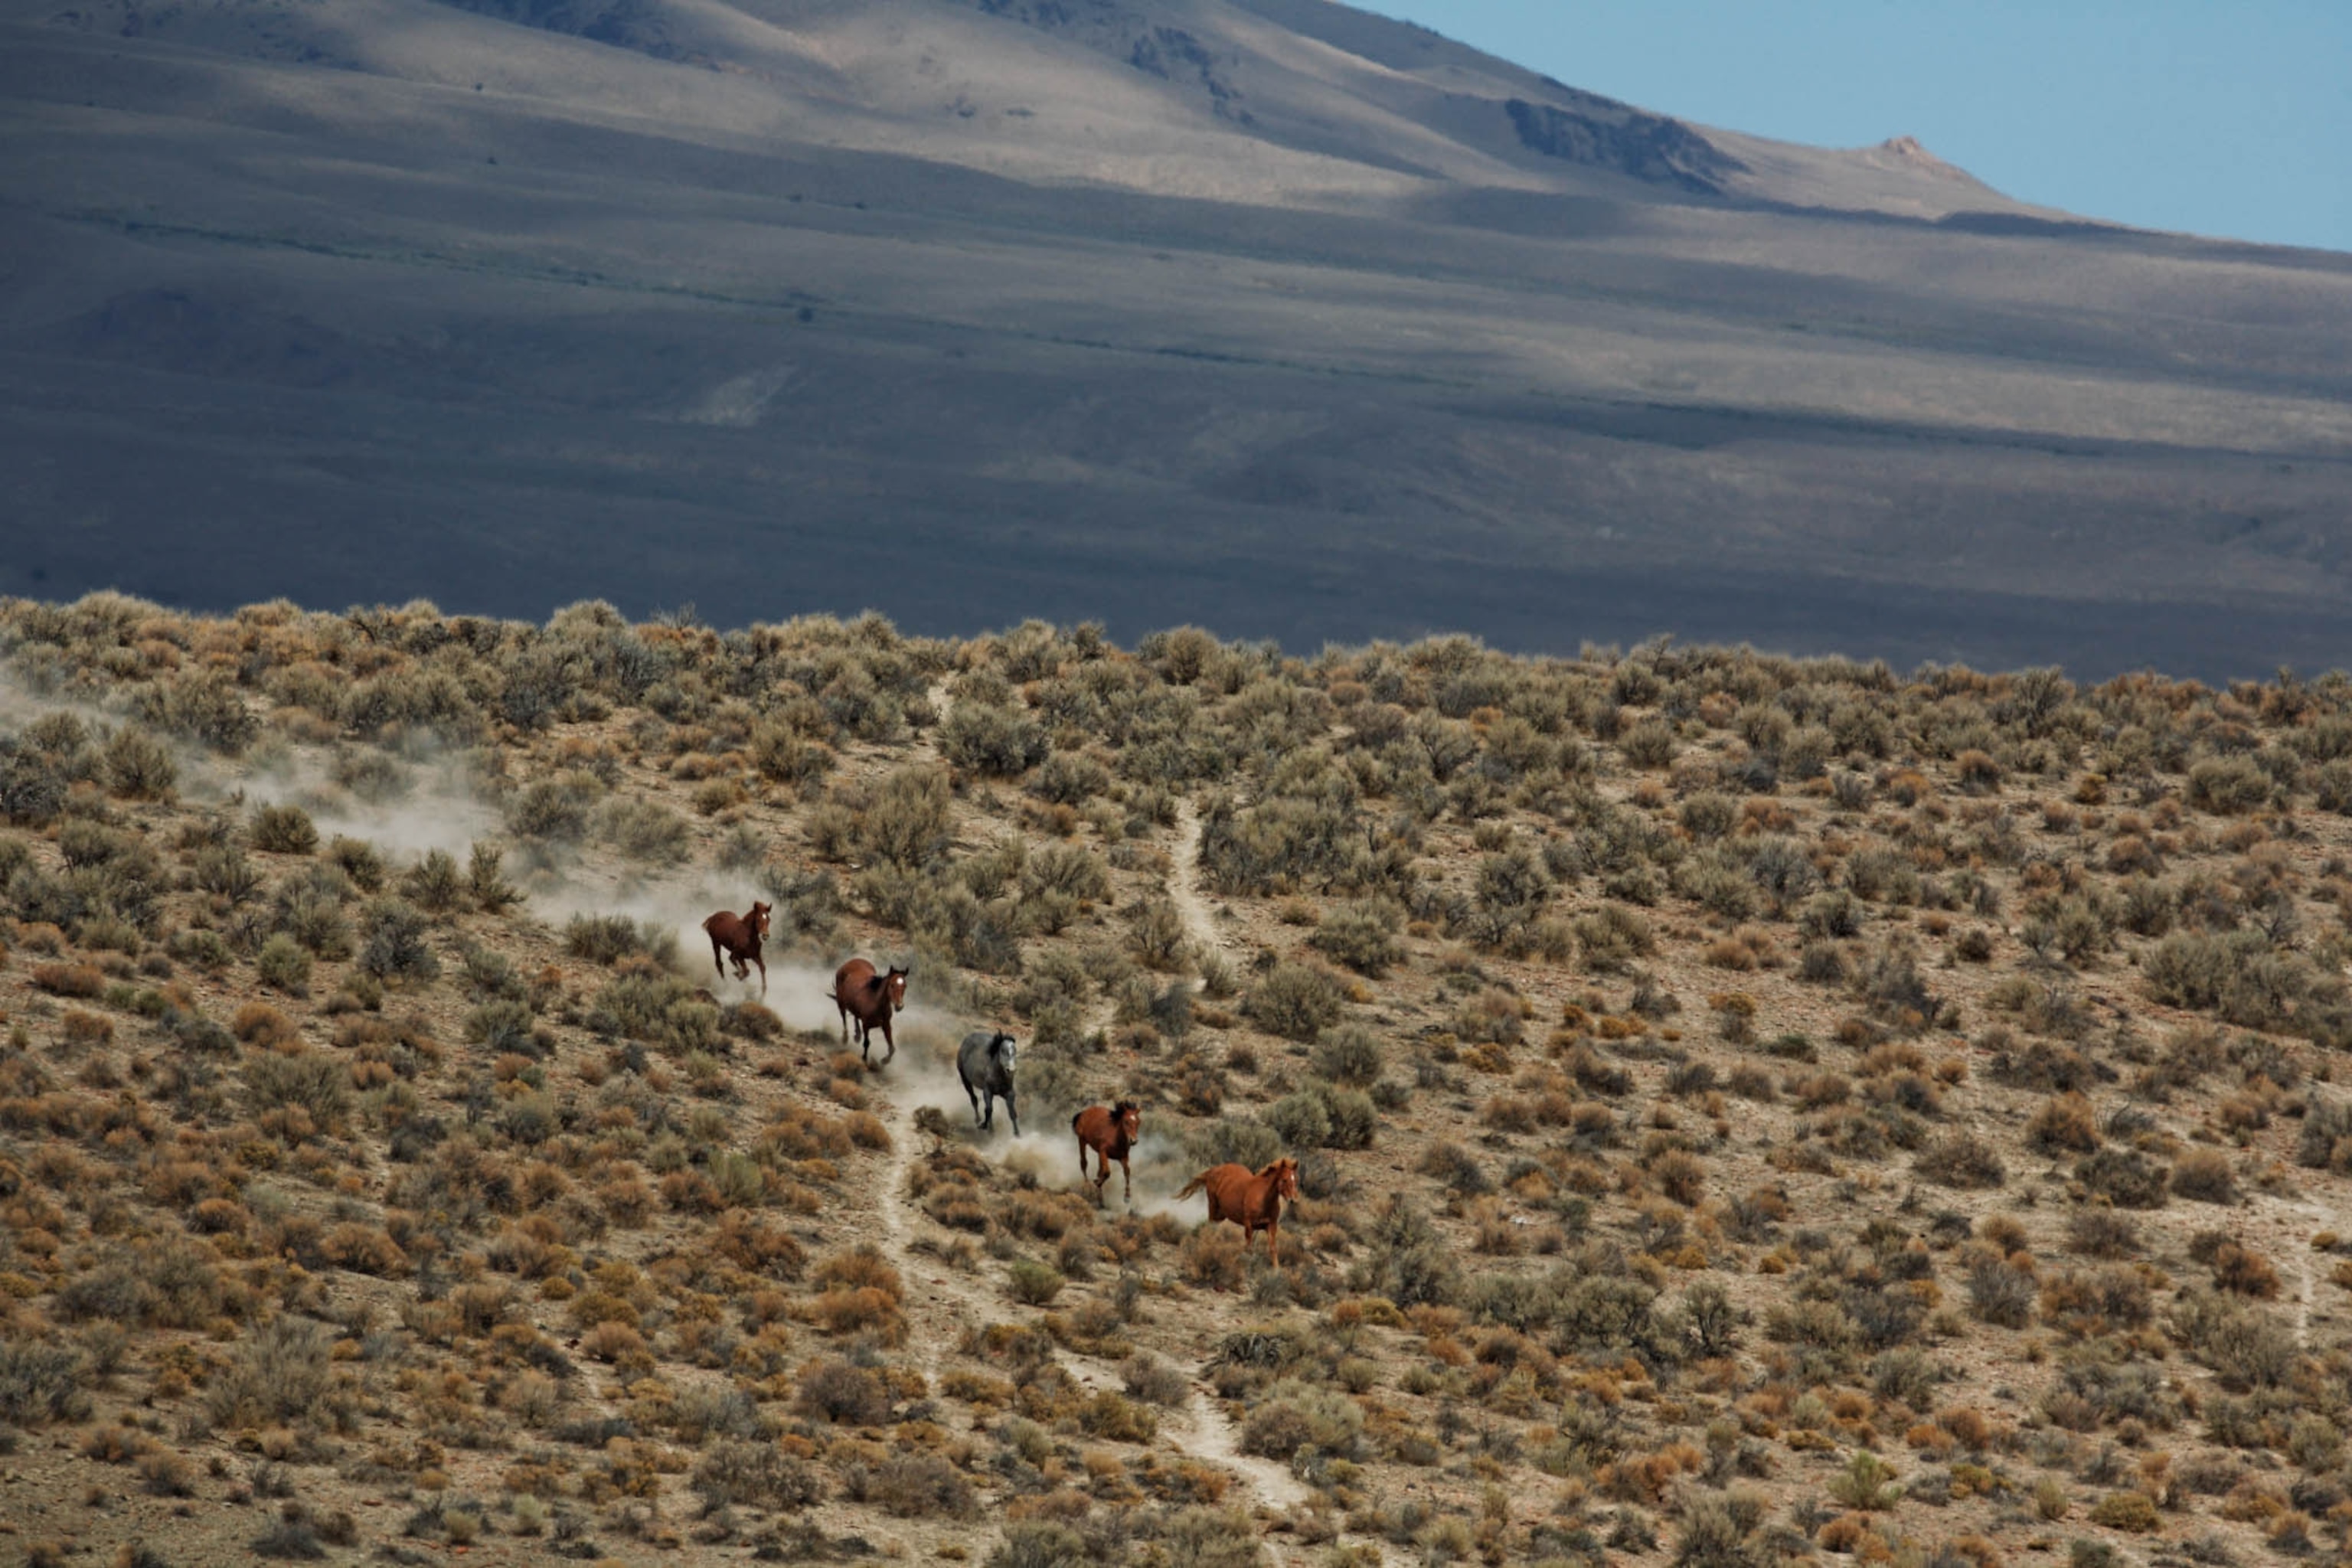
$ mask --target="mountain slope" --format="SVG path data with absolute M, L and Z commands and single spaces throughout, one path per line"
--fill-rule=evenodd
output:
M 1906 142 L 1829 153 L 1686 124 L 1573 90 L 1414 28 L 1315 1 L 807 0 L 316 0 L 304 4 L 13 1 L 0 10 L 0 455 L 16 474 L 0 590 L 53 595 L 108 583 L 183 603 L 407 597 L 523 615 L 584 595 L 746 617 L 859 600 L 928 629 L 1102 614 L 1128 631 L 1181 618 L 1306 643 L 1462 624 L 1520 647 L 1683 633 L 1916 658 L 2240 671 L 2343 658 L 2352 269 L 2344 258 L 2197 242 L 2078 223 L 2010 202 Z M 877 522 L 917 565 L 867 565 Z

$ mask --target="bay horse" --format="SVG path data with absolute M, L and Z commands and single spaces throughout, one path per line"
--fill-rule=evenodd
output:
M 1088 1179 L 1087 1152 L 1092 1149 L 1099 1164 L 1098 1173 L 1094 1176 L 1096 1205 L 1101 1206 L 1110 1163 L 1116 1160 L 1122 1168 L 1124 1194 L 1131 1210 L 1132 1199 L 1129 1152 L 1139 1136 L 1139 1107 L 1122 1099 L 1108 1109 L 1097 1105 L 1087 1108 L 1074 1117 L 1072 1126 L 1079 1145 L 1081 1181 Z
M 748 980 L 748 966 L 757 965 L 761 978 L 761 995 L 764 1001 L 767 981 L 761 946 L 771 927 L 771 905 L 756 900 L 749 911 L 740 916 L 723 910 L 709 916 L 701 926 L 712 942 L 715 968 L 722 981 L 726 976 L 727 961 L 731 960 L 735 979 Z
M 884 1066 L 896 1056 L 891 1016 L 904 1006 L 906 987 L 910 967 L 893 966 L 886 973 L 877 973 L 873 963 L 863 958 L 852 958 L 838 968 L 829 999 L 835 1001 L 842 1019 L 844 1043 L 850 1041 L 850 1022 L 855 1021 L 861 1055 L 870 1067 L 870 1033 L 877 1027 L 882 1032 L 888 1048 Z
M 1180 1201 L 1198 1192 L 1206 1192 L 1210 1221 L 1231 1221 L 1244 1227 L 1245 1247 L 1258 1227 L 1266 1229 L 1269 1238 L 1269 1264 L 1278 1269 L 1278 1223 L 1283 1201 L 1298 1198 L 1297 1161 L 1286 1157 L 1276 1160 L 1255 1174 L 1239 1163 L 1222 1164 L 1202 1173 L 1174 1194 Z

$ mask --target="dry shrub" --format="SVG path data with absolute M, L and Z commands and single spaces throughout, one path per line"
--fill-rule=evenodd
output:
M 1997 1152 L 1985 1141 L 1968 1131 L 1954 1131 L 1930 1144 L 1915 1161 L 1915 1169 L 1922 1178 L 1943 1185 L 1963 1189 L 1998 1188 L 2006 1182 L 2006 1169 Z
M 2274 1299 L 2281 1290 L 2281 1281 L 2275 1269 L 2261 1253 L 2236 1241 L 2225 1241 L 2213 1250 L 2210 1262 L 2216 1286 L 2235 1294 L 2263 1300 Z
M 608 1363 L 634 1363 L 646 1357 L 646 1344 L 641 1333 L 634 1327 L 615 1320 L 607 1320 L 594 1324 L 581 1335 L 579 1348 L 587 1355 Z
M 35 986 L 54 995 L 84 999 L 95 998 L 102 994 L 106 987 L 106 976 L 96 966 L 87 963 L 44 963 L 34 966 L 29 976 Z
M 835 1357 L 803 1367 L 794 1395 L 794 1409 L 803 1416 L 839 1425 L 877 1426 L 889 1418 L 891 1404 L 887 1391 L 872 1372 Z
M 1665 1152 L 1649 1163 L 1649 1173 L 1664 1195 L 1685 1207 L 1696 1207 L 1704 1198 L 1706 1182 L 1706 1169 L 1703 1161 L 1689 1152 L 1676 1149 Z
M 2087 1152 L 2098 1147 L 2101 1141 L 2091 1102 L 2081 1092 L 2070 1090 L 2046 1100 L 2028 1123 L 2027 1135 L 2030 1145 L 2040 1153 Z
M 2236 1202 L 2239 1193 L 2228 1157 L 2216 1150 L 2202 1149 L 2187 1152 L 2175 1163 L 2168 1184 L 2173 1194 L 2193 1201 L 2227 1205 Z
M 845 1478 L 845 1490 L 853 1500 L 872 1502 L 895 1518 L 917 1518 L 941 1515 L 953 1518 L 966 1517 L 975 1510 L 975 1498 L 970 1484 L 953 1464 L 937 1453 L 898 1453 L 869 1470 L 855 1466 Z
M 698 1462 L 688 1482 L 707 1515 L 734 1506 L 795 1513 L 823 1500 L 825 1490 L 821 1473 L 803 1459 L 771 1443 L 728 1439 L 710 1447 Z
M 205 1413 L 215 1426 L 237 1427 L 313 1420 L 319 1415 L 331 1379 L 328 1336 L 319 1325 L 307 1320 L 278 1318 L 260 1327 L 231 1354 L 228 1365 L 215 1374 L 205 1391 Z
M 343 1269 L 381 1277 L 393 1277 L 406 1274 L 410 1263 L 405 1253 L 383 1228 L 354 1223 L 343 1223 L 329 1227 L 320 1237 L 317 1247 L 323 1261 Z

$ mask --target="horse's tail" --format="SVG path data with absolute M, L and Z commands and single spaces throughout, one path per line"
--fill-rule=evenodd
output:
M 1174 1195 L 1176 1201 L 1181 1201 L 1203 1190 L 1205 1173 L 1201 1176 L 1197 1176 L 1178 1191 Z
M 1073 1115 L 1071 1124 L 1074 1133 L 1082 1135 L 1081 1131 L 1081 1124 L 1085 1116 L 1084 1110 Z

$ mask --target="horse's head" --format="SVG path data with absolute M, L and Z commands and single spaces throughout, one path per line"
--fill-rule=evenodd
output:
M 1139 1137 L 1139 1107 L 1132 1102 L 1119 1100 L 1113 1107 L 1113 1120 L 1122 1137 L 1131 1143 Z
M 991 1053 L 1000 1060 L 1008 1072 L 1014 1069 L 1017 1059 L 1017 1044 L 1014 1037 L 1008 1033 L 997 1031 L 991 1043 Z
M 749 923 L 754 934 L 763 939 L 769 934 L 771 928 L 771 905 L 764 901 L 756 900 L 751 907 Z
M 884 979 L 884 987 L 893 1011 L 902 1011 L 905 1005 L 907 983 L 911 972 L 910 967 L 891 966 Z
M 1286 1157 L 1274 1161 L 1259 1173 L 1273 1180 L 1276 1193 L 1285 1200 L 1295 1200 L 1298 1197 L 1297 1164 L 1296 1160 Z

